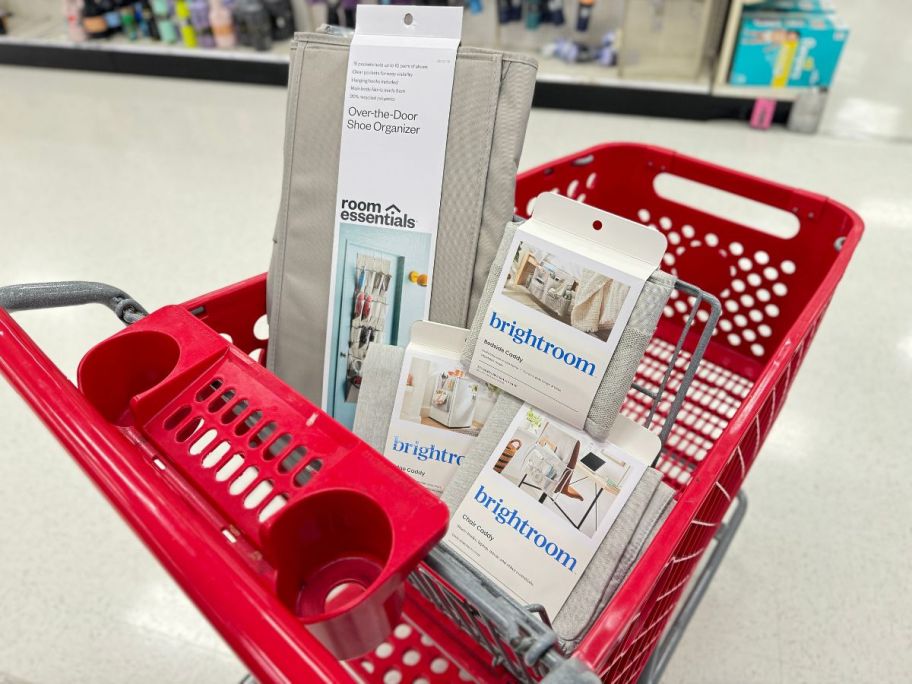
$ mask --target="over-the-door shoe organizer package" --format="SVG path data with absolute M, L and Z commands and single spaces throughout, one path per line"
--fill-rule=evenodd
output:
M 268 281 L 268 306 L 270 333 L 267 365 L 288 384 L 317 402 L 322 397 L 329 298 L 342 127 L 350 39 L 326 33 L 297 34 L 292 42 L 282 198 L 274 238 L 275 243 Z M 430 283 L 429 320 L 465 327 L 474 314 L 503 231 L 512 214 L 516 173 L 535 83 L 536 63 L 529 57 L 461 46 L 457 53 L 448 126 L 433 275 Z M 362 325 L 346 363 L 354 381 L 365 334 Z M 353 325 L 359 302 L 353 301 Z

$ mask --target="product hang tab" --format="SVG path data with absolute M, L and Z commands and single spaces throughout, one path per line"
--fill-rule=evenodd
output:
M 470 373 L 581 429 L 646 281 L 657 268 L 667 247 L 665 236 L 653 229 L 553 193 L 539 195 L 531 218 L 518 228 L 508 250 L 471 356 Z

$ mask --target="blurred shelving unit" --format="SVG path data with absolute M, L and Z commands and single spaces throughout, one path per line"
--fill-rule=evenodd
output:
M 594 62 L 570 63 L 540 55 L 540 45 L 572 31 L 545 26 L 539 31 L 526 31 L 521 23 L 499 27 L 493 16 L 497 4 L 489 1 L 482 15 L 465 14 L 464 43 L 475 45 L 495 45 L 536 54 L 540 64 L 535 106 L 703 120 L 720 118 L 749 119 L 755 99 L 763 97 L 777 100 L 775 121 L 785 123 L 792 103 L 800 94 L 791 89 L 734 88 L 725 83 L 743 6 L 747 0 L 600 0 L 589 37 L 600 36 L 607 26 L 643 25 L 655 31 L 678 30 L 664 38 L 663 51 L 650 56 L 651 44 L 640 39 L 637 47 L 631 38 L 625 49 L 623 31 L 619 31 L 621 47 L 618 66 L 603 66 Z M 287 84 L 288 44 L 276 43 L 270 51 L 260 53 L 245 47 L 229 50 L 187 48 L 148 41 L 130 42 L 124 37 L 78 43 L 68 40 L 59 0 L 0 0 L 9 4 L 13 14 L 8 35 L 0 36 L 0 64 L 4 64 L 279 85 Z M 304 31 L 321 23 L 312 5 L 302 0 L 294 0 L 297 25 Z M 661 73 L 648 69 L 648 59 L 675 61 L 684 66 Z M 697 50 L 680 52 L 681 39 L 696 35 Z

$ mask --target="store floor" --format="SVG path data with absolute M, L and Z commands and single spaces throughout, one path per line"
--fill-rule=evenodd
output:
M 740 682 L 894 682 L 907 680 L 912 663 L 912 587 L 909 571 L 912 462 L 903 428 L 909 424 L 912 377 L 912 124 L 909 89 L 877 82 L 877 69 L 895 69 L 894 79 L 908 78 L 912 42 L 887 52 L 884 28 L 872 31 L 859 11 L 852 40 L 864 48 L 849 51 L 821 135 L 804 137 L 778 129 L 759 133 L 738 122 L 704 123 L 535 110 L 522 162 L 524 168 L 601 141 L 647 141 L 833 196 L 860 212 L 868 230 L 823 323 L 781 415 L 746 483 L 751 505 L 746 520 L 667 672 L 665 682 L 694 684 Z M 279 196 L 285 96 L 283 89 L 2 67 L 0 76 L 0 282 L 92 278 L 117 284 L 153 309 L 265 270 Z M 8 386 L 0 384 L 0 682 L 229 683 L 238 681 L 245 669 Z M 70 375 L 88 346 L 119 329 L 112 315 L 100 308 L 20 314 L 17 318 Z

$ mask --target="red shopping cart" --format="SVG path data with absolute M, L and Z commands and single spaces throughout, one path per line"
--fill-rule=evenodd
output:
M 442 546 L 435 546 L 408 578 L 400 620 L 381 645 L 368 655 L 341 662 L 310 634 L 280 591 L 257 580 L 252 568 L 262 559 L 256 518 L 270 503 L 264 498 L 251 510 L 214 498 L 182 461 L 198 439 L 196 429 L 180 440 L 197 406 L 207 406 L 228 391 L 213 374 L 197 373 L 191 382 L 160 388 L 170 369 L 154 354 L 131 370 L 129 358 L 113 356 L 112 373 L 124 372 L 140 384 L 123 383 L 113 404 L 87 382 L 81 392 L 61 373 L 5 311 L 0 311 L 0 368 L 260 681 L 530 681 L 536 680 L 630 682 L 638 679 L 670 620 L 697 565 L 711 543 L 777 415 L 864 228 L 854 212 L 824 197 L 735 172 L 660 148 L 609 143 L 530 170 L 518 177 L 517 212 L 526 215 L 540 192 L 557 191 L 634 220 L 654 225 L 670 239 L 664 266 L 680 278 L 625 404 L 625 413 L 660 433 L 664 446 L 657 466 L 677 492 L 676 507 L 633 571 L 576 651 L 563 654 L 544 619 L 507 598 Z M 235 350 L 262 362 L 267 341 L 253 332 L 266 310 L 265 276 L 258 276 L 171 309 L 172 318 L 191 330 L 198 324 L 229 337 Z M 777 236 L 719 215 L 713 205 L 698 208 L 663 191 L 665 178 L 685 179 L 792 215 L 793 233 Z M 0 289 L 0 305 L 9 310 L 95 301 L 107 304 L 127 323 L 151 320 L 138 304 L 117 289 L 81 284 L 74 286 Z M 145 397 L 145 415 L 178 414 L 184 404 L 192 409 L 164 434 L 164 423 L 121 425 L 122 407 L 135 399 L 137 387 Z M 274 428 L 251 449 L 268 450 L 282 433 Z M 239 437 L 256 440 L 262 429 L 257 421 Z M 302 473 L 310 461 L 302 457 L 284 475 Z M 245 499 L 258 484 L 256 476 L 236 493 Z M 282 463 L 292 443 L 276 451 L 272 464 Z M 230 419 L 243 431 L 245 412 Z M 207 446 L 197 454 L 202 463 L 215 447 Z M 346 435 L 332 431 L 331 437 L 345 446 Z

